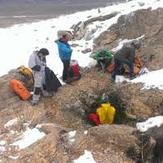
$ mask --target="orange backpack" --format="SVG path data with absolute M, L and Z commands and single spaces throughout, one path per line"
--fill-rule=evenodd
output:
M 11 89 L 23 100 L 28 100 L 31 96 L 31 94 L 27 89 L 19 80 L 14 79 L 10 80 L 10 83 L 9 84 Z

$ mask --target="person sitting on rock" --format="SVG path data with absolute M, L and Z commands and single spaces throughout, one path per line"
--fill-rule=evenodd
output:
M 71 33 L 67 32 L 69 31 L 58 31 L 58 36 L 59 40 L 55 41 L 57 43 L 59 54 L 59 56 L 63 64 L 63 69 L 62 78 L 64 82 L 68 82 L 67 81 L 69 77 L 70 63 L 72 52 L 72 50 L 69 44 L 68 43 L 68 42 L 72 37 Z
M 44 90 L 45 80 L 45 74 L 46 60 L 46 56 L 49 55 L 49 51 L 45 48 L 43 48 L 38 51 L 34 51 L 32 55 L 31 53 L 31 56 L 30 56 L 28 64 L 29 66 L 32 70 L 34 81 L 34 92 L 32 98 L 32 102 L 31 100 L 32 105 L 34 105 L 38 104 L 38 100 L 39 102 L 41 91 L 45 97 L 46 95 L 47 97 L 48 92 L 46 92 L 45 88 Z
M 124 64 L 126 64 L 129 68 L 130 79 L 133 79 L 134 77 L 134 67 L 135 51 L 139 49 L 140 49 L 141 45 L 140 41 L 134 40 L 136 41 L 134 41 L 129 45 L 131 46 L 128 46 L 124 45 L 120 50 L 115 53 L 114 58 L 114 62 L 115 66 L 113 71 L 112 74 L 112 79 L 115 80 L 116 75 L 120 75 L 119 73 L 121 69 L 122 69 Z

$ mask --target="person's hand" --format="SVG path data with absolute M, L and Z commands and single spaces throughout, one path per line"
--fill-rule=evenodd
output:
M 36 65 L 31 69 L 35 71 L 40 71 L 41 70 L 41 66 L 40 65 Z

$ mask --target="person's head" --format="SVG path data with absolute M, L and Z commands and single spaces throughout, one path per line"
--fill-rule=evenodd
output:
M 72 34 L 68 31 L 58 31 L 58 36 L 59 40 L 66 42 L 67 42 L 72 39 Z
M 70 39 L 68 35 L 66 34 L 67 35 L 63 35 L 60 39 L 65 42 L 68 42 Z
M 38 55 L 41 56 L 45 56 L 49 55 L 49 51 L 45 48 L 41 48 L 38 52 Z
M 141 42 L 137 40 L 134 41 L 130 44 L 133 45 L 136 50 L 137 48 L 137 50 L 141 48 Z

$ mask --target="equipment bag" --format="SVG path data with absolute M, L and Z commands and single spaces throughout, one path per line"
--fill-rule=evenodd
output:
M 15 79 L 11 79 L 13 80 L 10 80 L 9 84 L 11 89 L 23 100 L 28 100 L 31 96 L 31 94 L 27 89 L 21 82 L 21 81 Z
M 112 124 L 113 123 L 116 111 L 114 107 L 110 105 L 112 104 L 108 103 L 104 103 L 98 108 L 97 108 L 96 112 L 99 117 L 101 125 L 102 124 Z
M 17 68 L 19 72 L 20 73 L 26 77 L 30 79 L 33 78 L 32 70 L 30 68 L 23 66 L 21 66 Z
M 50 68 L 46 67 L 45 70 L 45 88 L 47 92 L 57 92 L 58 88 L 62 86 L 60 82 L 54 73 Z
M 71 60 L 69 74 L 69 80 L 68 78 L 69 82 L 69 83 L 76 80 L 80 79 L 81 76 L 79 66 L 76 60 Z
M 137 75 L 138 75 L 141 69 L 142 65 L 142 64 L 141 60 L 139 56 L 136 56 L 134 60 L 134 74 Z
M 30 68 L 23 66 L 21 66 L 17 68 L 18 72 L 23 76 L 22 80 L 25 84 L 26 87 L 29 88 L 33 87 L 33 83 L 34 83 L 32 71 Z

